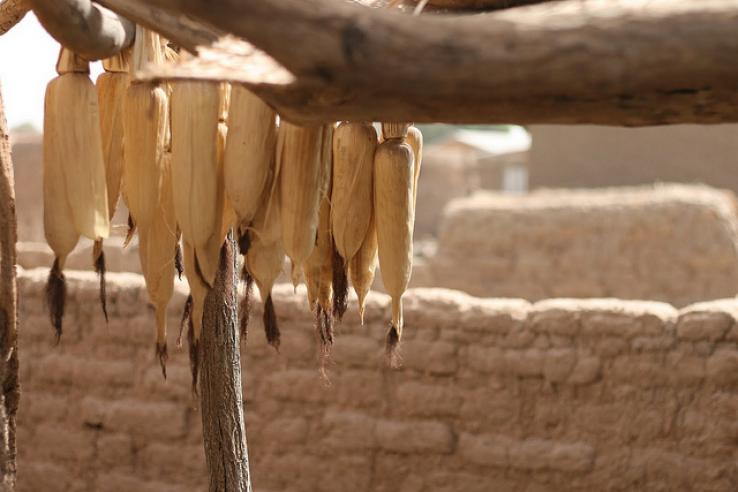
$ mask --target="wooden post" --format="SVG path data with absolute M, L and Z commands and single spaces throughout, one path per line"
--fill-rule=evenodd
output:
M 205 301 L 202 332 L 199 346 L 201 408 L 205 454 L 210 480 L 209 492 L 250 492 L 251 488 L 244 421 L 241 377 L 240 340 L 237 307 L 237 269 L 234 238 L 230 233 L 221 250 L 220 266 L 214 285 L 208 294 Z
M 8 131 L 4 113 L 2 94 L 0 94 L 0 380 L 2 387 L 0 394 L 0 490 L 7 492 L 15 490 L 16 474 L 16 416 L 19 398 L 17 336 L 17 304 L 16 259 L 17 223 L 15 211 L 14 178 Z

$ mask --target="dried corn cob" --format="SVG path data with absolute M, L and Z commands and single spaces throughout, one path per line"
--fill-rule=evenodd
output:
M 48 130 L 56 135 L 54 151 L 58 152 L 57 158 L 62 160 L 67 197 L 77 231 L 82 235 L 93 240 L 108 237 L 110 228 L 105 177 L 105 163 L 103 154 L 98 105 L 95 87 L 89 79 L 88 72 L 70 71 L 65 73 L 63 54 L 59 64 L 60 76 L 50 82 L 47 92 L 47 117 L 50 121 Z
M 158 205 L 158 190 L 161 174 L 162 156 L 165 151 L 168 132 L 169 116 L 167 95 L 162 85 L 149 83 L 132 83 L 127 91 L 124 107 L 124 134 L 125 138 L 124 169 L 125 197 L 134 225 L 140 228 L 150 228 Z M 158 64 L 162 62 L 163 56 L 159 35 L 137 25 L 131 69 L 132 74 L 140 70 L 148 63 Z
M 239 245 L 240 251 L 245 257 L 243 268 L 242 277 L 245 283 L 245 292 L 239 309 L 240 313 L 241 329 L 242 338 L 245 339 L 248 328 L 251 292 L 254 279 L 248 267 L 248 252 L 253 241 L 258 238 L 261 245 L 278 245 L 282 250 L 281 256 L 284 257 L 283 247 L 281 245 L 281 225 L 279 203 L 279 184 L 277 164 L 276 159 L 272 159 L 266 173 L 266 180 L 256 215 L 249 228 L 240 230 Z M 276 317 L 264 318 L 264 322 L 268 340 L 279 339 L 279 332 L 276 322 Z M 256 252 L 257 261 L 261 262 L 265 254 L 261 252 Z M 275 322 L 268 325 L 266 321 Z M 269 275 L 262 273 L 263 278 Z
M 79 236 L 83 235 L 96 241 L 108 236 L 110 227 L 105 179 L 105 171 L 97 97 L 94 86 L 90 80 L 88 63 L 67 50 L 62 48 L 57 65 L 58 76 L 47 85 L 45 102 L 44 141 L 44 221 L 46 238 L 56 257 L 49 276 L 47 290 L 51 320 L 56 330 L 57 340 L 61 336 L 66 288 L 62 271 L 66 258 L 76 244 Z
M 303 263 L 310 255 L 315 245 L 320 199 L 326 193 L 324 189 L 326 166 L 329 162 L 324 155 L 325 132 L 329 131 L 326 126 L 301 127 L 282 120 L 279 127 L 277 152 L 280 186 L 280 202 L 284 248 L 292 263 L 292 281 L 295 286 L 299 283 Z
M 158 206 L 151 225 L 146 228 L 139 228 L 139 252 L 142 270 L 151 302 L 154 306 L 156 315 L 156 353 L 159 358 L 163 374 L 166 379 L 166 363 L 168 356 L 166 338 L 167 318 L 166 314 L 168 305 L 173 293 L 175 272 L 172 252 L 177 249 L 178 238 L 172 193 L 171 154 L 163 154 L 162 173 L 158 193 Z
M 412 148 L 398 139 L 389 139 L 379 145 L 375 158 L 374 202 L 375 206 L 379 261 L 385 288 L 392 298 L 392 322 L 387 338 L 387 347 L 391 362 L 394 362 L 403 327 L 402 306 L 401 300 L 410 278 L 412 268 L 414 212 L 413 204 L 414 172 L 414 158 Z
M 333 153 L 333 179 L 331 223 L 336 249 L 334 260 L 334 304 L 333 315 L 341 319 L 347 307 L 347 294 L 348 286 L 347 271 L 350 261 L 360 248 L 368 229 L 372 211 L 373 183 L 373 162 L 377 144 L 377 132 L 370 123 L 360 123 L 342 122 L 335 130 L 332 147 Z
M 127 50 L 111 58 L 102 61 L 105 72 L 98 76 L 96 83 L 98 102 L 100 113 L 100 124 L 105 165 L 106 184 L 108 199 L 108 213 L 111 221 L 114 216 L 120 194 L 123 165 L 123 143 L 124 139 L 123 116 L 123 108 L 126 92 L 130 83 L 130 78 L 128 73 L 130 50 Z M 93 249 L 93 261 L 96 271 L 100 277 L 100 297 L 104 315 L 107 321 L 105 286 L 105 258 L 101 240 L 97 240 Z
M 224 162 L 225 183 L 228 200 L 235 210 L 240 229 L 244 230 L 252 222 L 268 180 L 270 170 L 273 166 L 277 134 L 276 115 L 272 109 L 242 85 L 233 85 L 231 92 L 231 101 L 228 119 L 229 137 L 226 146 Z
M 347 265 L 359 249 L 365 238 L 371 220 L 373 193 L 373 164 L 377 143 L 377 132 L 370 123 L 357 123 L 343 122 L 335 130 L 333 140 L 333 187 L 331 195 L 331 225 L 337 250 Z
M 222 182 L 218 153 L 219 131 L 218 127 L 220 92 L 218 84 L 198 81 L 178 81 L 173 84 L 172 109 L 172 155 L 174 201 L 177 219 L 184 240 L 194 248 L 196 270 L 203 276 L 203 281 L 209 285 L 213 283 L 218 264 L 220 244 L 215 255 L 211 257 L 208 243 L 216 240 L 212 237 L 220 234 L 224 203 L 218 199 Z

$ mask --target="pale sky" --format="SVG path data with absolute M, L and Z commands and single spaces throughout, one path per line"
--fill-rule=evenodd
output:
M 43 103 L 46 84 L 56 75 L 55 67 L 59 46 L 42 28 L 33 14 L 29 12 L 22 22 L 0 37 L 0 81 L 9 129 L 25 123 L 30 123 L 40 131 L 43 126 Z M 91 65 L 93 80 L 101 70 L 99 62 Z

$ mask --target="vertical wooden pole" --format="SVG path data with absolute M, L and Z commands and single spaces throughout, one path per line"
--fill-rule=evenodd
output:
M 0 92 L 0 381 L 2 385 L 0 392 L 0 487 L 2 491 L 11 491 L 15 489 L 16 473 L 16 416 L 19 398 L 17 336 L 17 299 L 16 266 L 17 221 L 15 210 L 14 177 L 10 148 L 10 144 L 2 97 Z
M 206 462 L 210 478 L 210 492 L 251 492 L 251 487 L 244 421 L 241 376 L 239 327 L 237 309 L 237 270 L 234 239 L 230 233 L 221 250 L 220 266 L 215 282 L 205 301 L 202 332 L 200 342 L 200 379 L 201 409 Z

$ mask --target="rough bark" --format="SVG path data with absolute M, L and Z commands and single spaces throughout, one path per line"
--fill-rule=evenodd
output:
M 241 378 L 240 347 L 237 311 L 237 273 L 234 241 L 230 235 L 221 250 L 220 267 L 213 287 L 206 297 L 200 346 L 200 381 L 201 407 L 205 454 L 210 480 L 209 492 L 250 492 L 251 488 L 244 422 Z
M 0 35 L 4 34 L 22 20 L 31 7 L 29 0 L 0 0 Z
M 16 473 L 16 416 L 19 398 L 17 338 L 17 299 L 16 264 L 17 221 L 15 211 L 14 181 L 9 138 L 2 97 L 0 93 L 0 380 L 2 384 L 0 395 L 0 488 L 4 491 L 11 491 L 15 489 Z
M 98 60 L 113 56 L 132 44 L 135 36 L 135 25 L 127 19 L 105 8 L 94 4 L 89 0 L 31 0 L 34 12 L 45 29 L 58 41 L 63 45 L 88 60 Z
M 738 66 L 733 62 L 738 56 L 738 0 L 704 0 L 696 3 L 677 0 L 568 0 L 471 16 L 430 15 L 413 18 L 401 13 L 330 0 L 259 0 L 222 2 L 217 9 L 208 0 L 150 0 L 145 4 L 189 17 L 244 38 L 268 54 L 295 76 L 295 82 L 285 85 L 261 84 L 250 81 L 255 91 L 289 119 L 300 122 L 342 120 L 367 120 L 475 123 L 591 123 L 630 126 L 683 123 L 712 123 L 738 121 Z M 99 0 L 113 9 L 145 3 L 140 0 Z

